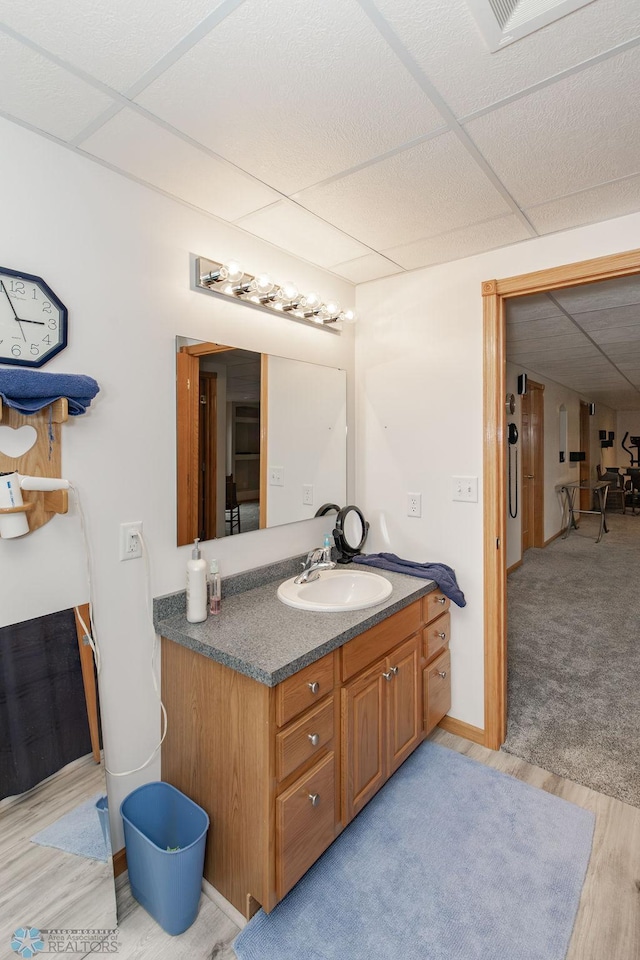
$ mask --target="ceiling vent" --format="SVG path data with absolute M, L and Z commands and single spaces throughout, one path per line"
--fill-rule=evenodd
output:
M 595 0 L 467 0 L 468 5 L 490 50 L 494 52 L 587 5 Z

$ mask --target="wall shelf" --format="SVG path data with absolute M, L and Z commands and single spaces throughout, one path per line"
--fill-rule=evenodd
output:
M 66 398 L 61 398 L 36 413 L 24 415 L 0 402 L 0 426 L 17 430 L 24 426 L 32 426 L 36 432 L 36 439 L 31 448 L 19 457 L 10 457 L 0 451 L 0 472 L 17 472 L 23 475 L 57 478 L 61 476 L 61 424 L 68 419 L 68 402 Z M 29 532 L 36 530 L 52 519 L 53 515 L 68 513 L 68 490 L 42 492 L 22 490 L 24 507 L 5 509 L 2 513 L 25 512 L 28 519 Z

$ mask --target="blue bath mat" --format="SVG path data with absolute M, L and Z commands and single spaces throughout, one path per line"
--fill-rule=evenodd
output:
M 58 848 L 66 852 L 106 862 L 112 851 L 107 847 L 99 813 L 96 805 L 103 795 L 99 793 L 93 797 L 79 805 L 62 817 L 32 837 L 31 841 L 40 845 Z
M 389 960 L 563 960 L 568 948 L 591 850 L 595 816 L 590 812 L 426 740 L 269 916 L 260 910 L 235 940 L 234 948 L 240 960 Z

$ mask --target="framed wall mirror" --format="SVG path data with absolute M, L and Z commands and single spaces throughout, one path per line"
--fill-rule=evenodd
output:
M 205 541 L 312 518 L 325 502 L 345 503 L 346 497 L 346 370 L 254 352 L 228 345 L 198 341 L 178 336 L 176 342 L 177 458 L 177 545 L 189 544 L 196 536 Z

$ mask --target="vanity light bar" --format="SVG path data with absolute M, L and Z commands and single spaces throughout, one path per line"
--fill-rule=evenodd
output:
M 302 295 L 290 280 L 278 285 L 266 274 L 251 275 L 245 272 L 239 263 L 232 261 L 221 263 L 197 256 L 196 261 L 196 286 L 213 294 L 240 300 L 256 308 L 285 315 L 292 319 L 313 324 L 319 327 L 341 331 L 343 323 L 354 323 L 357 319 L 354 311 L 341 309 L 340 304 L 334 301 L 323 302 L 318 293 L 312 292 Z

